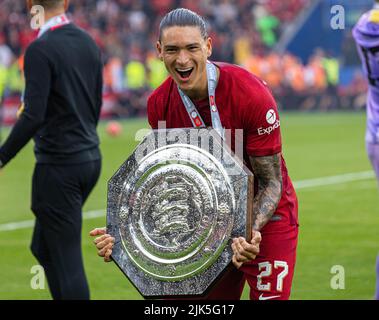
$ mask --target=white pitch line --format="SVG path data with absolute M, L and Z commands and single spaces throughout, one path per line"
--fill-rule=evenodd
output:
M 297 181 L 294 182 L 294 186 L 296 190 L 307 188 L 339 184 L 356 181 L 362 180 L 366 180 L 371 179 L 375 177 L 375 173 L 372 171 L 362 171 L 364 172 L 349 173 L 340 175 L 309 179 Z M 25 220 L 27 221 L 13 222 L 0 225 L 0 232 L 5 231 L 10 231 L 22 229 L 30 228 L 34 226 L 34 220 Z M 105 209 L 100 210 L 96 210 L 85 212 L 83 214 L 83 220 L 87 220 L 105 216 Z
M 21 229 L 30 228 L 34 226 L 34 220 L 25 220 L 27 221 L 13 222 L 0 225 L 0 232 L 3 231 L 9 231 Z
M 10 231 L 22 229 L 30 228 L 34 226 L 35 220 L 25 220 L 27 221 L 13 222 L 0 225 L 0 232 L 5 231 Z M 97 210 L 85 212 L 83 214 L 83 220 L 87 220 L 105 216 L 105 209 L 101 210 Z
M 325 177 L 311 179 L 296 181 L 294 184 L 295 189 L 301 189 L 320 186 L 334 185 L 337 184 L 362 180 L 367 180 L 375 177 L 375 173 L 372 171 L 362 171 L 364 172 L 349 173 L 340 175 Z

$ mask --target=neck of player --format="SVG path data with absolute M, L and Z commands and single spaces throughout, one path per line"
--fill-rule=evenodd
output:
M 200 85 L 196 87 L 189 90 L 181 90 L 193 101 L 198 101 L 203 100 L 209 97 L 208 90 L 208 81 L 206 72 L 205 72 L 202 78 Z M 217 67 L 216 69 L 217 73 L 217 81 L 218 81 L 220 74 L 219 68 Z
M 65 12 L 64 8 L 60 9 L 45 11 L 45 22 L 49 21 L 52 18 L 56 16 L 58 16 L 64 14 Z

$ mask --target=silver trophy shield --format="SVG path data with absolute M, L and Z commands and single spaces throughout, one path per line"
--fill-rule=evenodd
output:
M 221 277 L 231 264 L 232 255 L 231 242 L 233 237 L 243 236 L 250 240 L 253 214 L 253 175 L 231 151 L 224 140 L 212 129 L 194 129 L 167 129 L 155 130 L 146 136 L 108 182 L 107 221 L 107 232 L 116 238 L 111 257 L 144 298 L 182 297 L 187 296 L 204 296 Z

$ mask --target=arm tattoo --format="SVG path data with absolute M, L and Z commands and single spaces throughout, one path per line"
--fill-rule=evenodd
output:
M 280 160 L 280 153 L 271 156 L 259 157 L 250 157 L 250 161 L 253 169 L 254 177 L 258 182 L 258 191 L 254 199 L 253 209 L 254 213 L 253 222 L 253 230 L 261 230 L 265 224 L 269 221 L 274 213 L 281 198 L 282 190 L 282 178 Z

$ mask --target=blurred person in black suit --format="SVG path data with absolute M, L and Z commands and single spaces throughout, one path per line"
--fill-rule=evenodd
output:
M 4 167 L 33 137 L 35 144 L 34 150 L 36 161 L 32 183 L 32 202 L 31 207 L 36 219 L 31 247 L 32 252 L 44 268 L 53 299 L 89 299 L 90 295 L 83 264 L 81 245 L 82 208 L 85 201 L 98 180 L 101 167 L 101 156 L 99 148 L 99 140 L 96 129 L 98 123 L 102 101 L 102 66 L 100 50 L 90 36 L 70 22 L 65 13 L 68 7 L 68 0 L 27 0 L 28 9 L 36 5 L 43 6 L 44 22 L 39 31 L 38 37 L 26 50 L 24 64 L 25 80 L 26 84 L 20 116 L 8 137 L 0 149 L 0 167 Z

